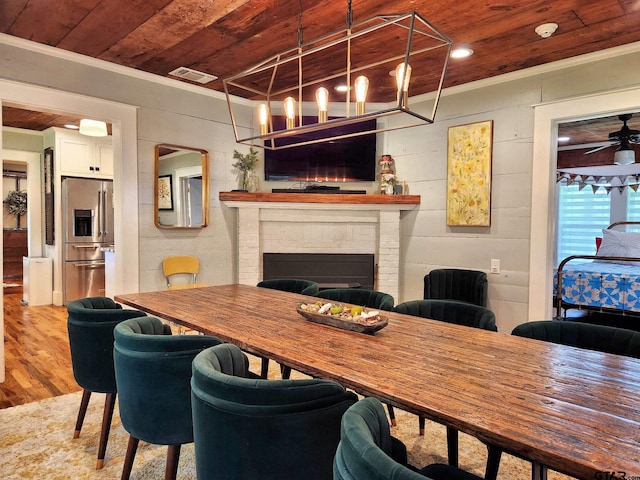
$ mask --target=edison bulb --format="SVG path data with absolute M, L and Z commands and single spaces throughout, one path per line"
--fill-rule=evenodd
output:
M 327 89 L 323 87 L 321 87 L 316 90 L 316 100 L 318 108 L 318 123 L 326 122 L 328 118 L 328 99 L 329 93 Z
M 396 78 L 398 97 L 398 103 L 401 102 L 401 106 L 406 108 L 408 105 L 408 89 L 410 80 L 411 72 L 411 66 L 407 63 L 405 72 L 405 63 L 400 63 L 396 68 Z
M 365 76 L 359 76 L 355 79 L 354 86 L 356 101 L 356 114 L 361 115 L 365 113 L 365 105 L 369 82 L 368 78 Z
M 268 108 L 266 104 L 260 104 L 258 108 L 259 119 L 260 129 L 260 134 L 265 136 L 268 132 L 268 119 L 269 115 L 268 112 Z
M 284 101 L 284 108 L 286 119 L 286 128 L 289 129 L 295 128 L 296 106 L 296 100 L 292 97 L 287 97 Z

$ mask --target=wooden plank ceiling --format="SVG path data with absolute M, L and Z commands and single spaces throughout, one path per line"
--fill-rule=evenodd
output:
M 177 67 L 187 67 L 219 78 L 205 85 L 178 79 L 204 88 L 222 91 L 222 80 L 282 51 L 296 46 L 299 24 L 303 29 L 303 40 L 308 41 L 346 27 L 347 0 L 180 0 L 1 0 L 0 5 L 0 32 L 165 77 Z M 604 49 L 640 41 L 640 0 L 488 0 L 481 2 L 474 0 L 385 0 L 352 0 L 354 24 L 378 14 L 416 11 L 453 40 L 453 46 L 469 45 L 476 53 L 467 60 L 450 60 L 443 87 L 455 86 Z M 3 107 L 3 124 L 38 129 L 69 119 L 30 117 L 19 109 Z M 593 132 L 598 141 L 607 140 L 607 133 L 619 129 L 620 122 L 614 117 L 601 127 L 593 121 L 572 133 L 571 143 L 586 141 L 580 132 Z M 433 91 L 430 82 L 422 81 L 421 77 L 433 74 L 413 66 L 411 96 Z M 534 30 L 537 25 L 555 22 L 560 26 L 550 38 L 541 38 Z M 370 78 L 371 85 L 380 85 L 390 80 L 386 78 Z M 327 67 L 320 62 L 304 67 L 319 70 Z

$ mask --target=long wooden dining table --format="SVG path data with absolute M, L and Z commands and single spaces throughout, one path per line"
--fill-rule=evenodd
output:
M 244 285 L 223 285 L 190 289 L 117 295 L 115 300 L 148 313 L 235 344 L 247 352 L 269 358 L 312 376 L 334 380 L 362 395 L 373 396 L 397 407 L 454 428 L 557 471 L 582 479 L 640 478 L 640 360 L 565 346 L 390 312 L 382 312 L 388 319 L 388 325 L 370 336 L 308 321 L 296 312 L 297 302 L 317 300 L 303 295 Z

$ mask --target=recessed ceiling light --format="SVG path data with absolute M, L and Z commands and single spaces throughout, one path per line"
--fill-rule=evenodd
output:
M 78 130 L 80 126 L 71 124 L 66 124 L 65 123 L 64 128 Z
M 460 47 L 455 49 L 451 51 L 450 57 L 458 59 L 462 58 L 466 58 L 472 55 L 473 55 L 474 51 L 471 49 L 467 47 Z
M 335 91 L 340 92 L 340 93 L 347 92 L 349 89 L 350 88 L 346 85 L 337 85 L 339 86 L 334 87 Z
M 558 142 L 565 142 L 570 140 L 570 137 L 568 136 L 560 136 L 557 138 Z

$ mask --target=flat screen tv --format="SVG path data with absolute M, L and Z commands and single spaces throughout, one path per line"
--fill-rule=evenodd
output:
M 265 150 L 265 181 L 326 182 L 341 182 L 374 181 L 376 169 L 376 133 L 370 133 L 332 141 L 287 148 L 279 150 Z M 338 135 L 375 129 L 377 120 L 373 119 L 362 123 L 335 127 L 331 129 L 332 135 Z M 284 117 L 273 117 L 274 130 L 284 130 L 285 121 Z M 305 138 L 312 139 L 319 138 L 319 134 L 326 135 L 326 130 L 322 132 L 313 132 L 305 134 Z M 312 123 L 313 119 L 303 118 L 304 124 Z M 287 141 L 282 139 L 283 144 Z

